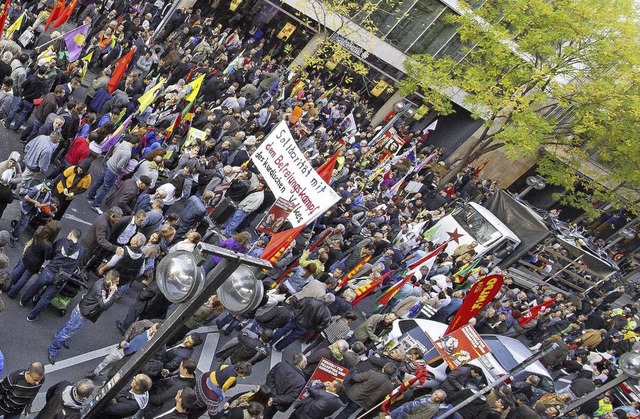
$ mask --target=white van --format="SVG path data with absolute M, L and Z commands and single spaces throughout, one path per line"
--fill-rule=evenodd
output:
M 434 343 L 444 335 L 448 325 L 430 320 L 418 319 L 399 319 L 394 322 L 385 346 L 392 347 L 396 342 L 405 341 L 413 342 L 425 352 L 425 360 L 430 377 L 425 386 L 433 389 L 437 389 L 450 371 L 448 365 L 442 358 L 438 359 L 439 354 L 435 347 Z M 487 386 L 506 374 L 532 355 L 531 350 L 519 340 L 497 335 L 480 335 L 490 349 L 489 353 L 469 362 L 469 365 L 473 365 L 481 368 L 484 374 L 484 381 Z M 534 374 L 540 378 L 540 389 L 549 392 L 555 391 L 554 382 L 548 371 L 540 361 L 536 361 L 524 370 L 511 377 L 510 381 L 524 381 L 529 375 Z M 411 339 L 402 339 L 409 334 Z
M 478 255 L 493 254 L 498 262 L 508 256 L 521 242 L 517 235 L 488 210 L 479 204 L 470 202 L 441 219 L 432 227 L 424 233 L 424 238 L 435 243 L 449 242 L 445 250 L 448 254 L 452 254 L 459 245 L 466 244 L 476 241 L 479 245 L 474 249 Z

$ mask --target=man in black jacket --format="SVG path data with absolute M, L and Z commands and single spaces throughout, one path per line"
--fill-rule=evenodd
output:
M 309 394 L 298 406 L 293 413 L 291 418 L 296 419 L 323 419 L 331 416 L 343 406 L 339 396 L 343 389 L 343 383 L 337 380 L 326 382 L 311 386 L 308 390 Z
M 149 399 L 149 390 L 152 386 L 152 382 L 150 378 L 144 374 L 138 374 L 133 379 L 130 385 L 121 390 L 112 401 L 98 416 L 102 419 L 118 419 L 127 418 L 134 415 L 140 410 L 146 409 Z
M 20 128 L 32 111 L 34 107 L 34 100 L 40 98 L 43 94 L 45 87 L 45 78 L 48 70 L 45 66 L 41 66 L 36 73 L 27 78 L 20 87 L 22 94 L 21 100 L 15 104 L 3 124 L 5 128 L 12 129 L 16 131 Z
M 145 417 L 155 417 L 154 415 L 160 412 L 165 412 L 171 409 L 175 404 L 174 400 L 179 391 L 185 388 L 193 389 L 196 383 L 195 372 L 197 365 L 193 359 L 188 358 L 181 361 L 178 373 L 154 382 L 150 394 L 149 404 L 145 411 Z
M 299 353 L 293 356 L 292 363 L 284 361 L 278 363 L 268 373 L 265 384 L 273 391 L 272 404 L 268 409 L 265 418 L 268 419 L 273 417 L 277 411 L 283 412 L 287 411 L 300 394 L 307 382 L 302 370 L 306 367 L 306 358 L 303 354 Z
M 84 400 L 90 396 L 94 389 L 94 385 L 92 381 L 88 379 L 81 379 L 74 385 L 68 381 L 60 381 L 48 389 L 46 395 L 46 405 L 36 414 L 36 419 L 67 418 L 69 419 L 81 417 L 80 413 Z
M 276 350 L 281 351 L 310 330 L 313 329 L 320 331 L 324 329 L 329 323 L 331 319 L 331 314 L 327 306 L 331 304 L 335 301 L 335 296 L 330 293 L 326 293 L 320 300 L 312 297 L 305 297 L 296 303 L 297 299 L 292 298 L 295 309 L 294 320 L 277 330 L 274 334 L 273 341 L 277 343 L 273 346 Z
M 120 276 L 117 270 L 113 269 L 108 271 L 104 278 L 95 282 L 74 309 L 67 323 L 63 327 L 55 336 L 48 349 L 48 354 L 49 360 L 53 365 L 58 352 L 62 346 L 66 346 L 66 340 L 73 336 L 85 323 L 90 322 L 95 323 L 101 315 L 114 304 Z
M 243 333 L 234 340 L 235 344 L 227 345 L 214 356 L 224 362 L 229 357 L 231 364 L 236 365 L 240 361 L 247 361 L 253 365 L 270 356 L 271 352 L 270 343 L 273 336 L 273 330 L 267 328 L 256 338 L 251 337 Z
M 122 209 L 118 207 L 112 207 L 106 213 L 101 215 L 96 219 L 91 228 L 83 237 L 82 244 L 84 248 L 92 250 L 84 253 L 84 257 L 80 260 L 80 267 L 89 270 L 93 267 L 97 267 L 102 261 L 103 257 L 107 254 L 113 253 L 121 255 L 124 253 L 124 247 L 118 246 L 110 241 L 111 235 L 114 229 L 115 223 L 121 219 L 123 215 Z

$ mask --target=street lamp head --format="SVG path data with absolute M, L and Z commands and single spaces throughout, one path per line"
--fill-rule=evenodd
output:
M 618 365 L 621 370 L 625 373 L 632 377 L 640 377 L 640 354 L 632 352 L 628 352 L 621 355 L 618 361 Z
M 264 296 L 264 287 L 261 281 L 256 278 L 256 268 L 252 268 L 241 264 L 222 285 L 218 290 L 217 294 L 223 306 L 232 314 L 237 315 L 241 315 L 257 308 Z
M 411 118 L 415 115 L 416 111 L 413 107 L 408 107 L 405 113 L 409 118 Z
M 406 102 L 402 100 L 400 100 L 394 104 L 394 110 L 396 113 L 400 113 L 404 111 L 407 106 Z
M 532 187 L 537 190 L 541 190 L 545 188 L 546 186 L 546 180 L 541 176 L 537 175 L 535 176 L 531 176 L 527 177 L 526 181 L 527 185 Z
M 164 257 L 158 265 L 156 272 L 156 279 L 159 289 L 168 300 L 174 303 L 178 303 L 186 301 L 190 299 L 202 290 L 204 283 L 204 272 L 201 268 L 197 266 L 197 262 L 192 253 L 185 251 L 178 251 L 169 254 Z
M 620 232 L 621 236 L 628 240 L 630 240 L 634 238 L 636 234 L 636 232 L 634 229 L 630 228 L 624 228 L 620 230 Z

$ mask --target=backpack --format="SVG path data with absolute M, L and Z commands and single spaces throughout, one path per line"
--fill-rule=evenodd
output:
M 227 197 L 234 201 L 239 202 L 246 197 L 249 191 L 249 188 L 247 184 L 240 180 L 236 179 L 231 182 L 229 187 L 226 192 Z

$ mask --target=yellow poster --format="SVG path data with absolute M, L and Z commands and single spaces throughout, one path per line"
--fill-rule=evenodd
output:
M 282 29 L 277 36 L 278 39 L 284 40 L 286 41 L 292 35 L 296 28 L 296 26 L 290 23 L 286 23 Z

